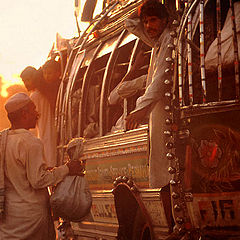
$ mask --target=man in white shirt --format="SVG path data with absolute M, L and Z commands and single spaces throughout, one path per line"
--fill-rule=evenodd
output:
M 170 30 L 168 27 L 168 13 L 164 5 L 156 0 L 148 0 L 143 3 L 140 9 L 140 14 L 134 13 L 126 20 L 125 24 L 127 29 L 132 33 L 139 37 L 145 43 L 152 47 L 152 54 L 149 68 L 145 93 L 137 101 L 135 110 L 126 117 L 126 123 L 127 129 L 135 129 L 145 116 L 150 115 L 149 125 L 150 133 L 150 153 L 149 162 L 150 172 L 149 176 L 150 186 L 154 188 L 162 187 L 168 184 L 170 180 L 170 175 L 167 171 L 169 164 L 168 160 L 166 158 L 165 141 L 164 137 L 165 121 L 168 115 L 164 108 L 166 104 L 164 86 L 165 74 L 165 70 L 169 67 L 169 63 L 166 63 L 166 58 L 171 56 L 171 50 L 167 47 L 172 41 L 170 34 Z
M 34 103 L 36 107 L 36 109 L 39 114 L 39 118 L 37 124 L 37 135 L 42 141 L 44 145 L 44 150 L 46 158 L 47 164 L 49 168 L 57 166 L 57 159 L 56 154 L 57 156 L 56 144 L 57 146 L 56 139 L 57 137 L 55 125 L 54 112 L 53 108 L 52 108 L 49 100 L 43 92 L 44 85 L 47 85 L 43 77 L 42 69 L 37 70 L 31 66 L 27 66 L 22 72 L 20 76 L 25 86 L 30 93 L 31 91 L 30 97 Z M 48 90 L 51 95 L 52 89 L 53 88 L 49 88 Z
M 11 126 L 8 132 L 5 150 L 5 157 L 1 156 L 0 161 L 0 166 L 4 172 L 4 177 L 0 182 L 5 193 L 4 200 L 4 216 L 0 220 L 0 240 L 17 240 L 21 239 L 28 240 L 55 240 L 55 232 L 53 223 L 50 212 L 49 201 L 49 197 L 47 187 L 55 185 L 63 180 L 66 175 L 81 175 L 83 167 L 79 161 L 72 161 L 62 166 L 47 170 L 42 142 L 31 133 L 28 129 L 35 128 L 38 118 L 38 114 L 35 106 L 31 99 L 24 93 L 17 93 L 8 99 L 5 106 Z

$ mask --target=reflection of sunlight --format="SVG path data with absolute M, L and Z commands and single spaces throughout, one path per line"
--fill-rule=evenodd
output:
M 23 85 L 23 83 L 19 75 L 17 74 L 13 74 L 12 76 L 7 79 L 2 75 L 0 75 L 0 76 L 2 83 L 0 95 L 3 97 L 7 97 L 8 95 L 7 88 L 15 84 L 22 85 Z
M 56 35 L 57 31 L 63 38 L 69 39 L 78 36 L 77 28 L 74 15 L 74 1 L 64 0 L 47 0 L 37 1 L 24 0 L 20 1 L 14 1 L 14 5 L 9 1 L 1 1 L 1 13 L 0 29 L 4 36 L 4 38 L 0 38 L 0 83 L 0 95 L 4 97 L 8 96 L 7 88 L 15 84 L 23 85 L 23 84 L 19 76 L 21 72 L 25 67 L 31 65 L 37 69 L 45 62 L 53 43 L 56 39 Z M 80 12 L 78 18 L 81 31 L 84 31 L 88 24 L 80 22 L 81 14 L 85 0 L 77 0 L 80 4 Z M 93 16 L 100 13 L 102 6 L 102 0 L 97 0 L 96 9 Z M 14 35 L 18 36 L 17 40 L 11 36 Z

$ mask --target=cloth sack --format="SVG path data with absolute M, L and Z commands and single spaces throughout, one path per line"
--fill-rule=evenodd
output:
M 58 184 L 50 198 L 50 203 L 54 216 L 63 218 L 64 220 L 75 221 L 81 221 L 90 211 L 92 203 L 92 198 L 87 181 L 84 176 L 66 176 L 63 181 Z

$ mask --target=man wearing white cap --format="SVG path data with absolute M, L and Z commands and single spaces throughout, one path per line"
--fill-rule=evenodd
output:
M 28 240 L 55 240 L 55 232 L 53 223 L 50 212 L 48 191 L 46 187 L 55 185 L 63 180 L 66 175 L 80 175 L 83 167 L 80 162 L 76 161 L 69 162 L 65 165 L 48 170 L 45 161 L 43 146 L 42 142 L 28 130 L 35 127 L 38 118 L 38 114 L 35 109 L 35 105 L 27 95 L 23 93 L 17 93 L 8 99 L 5 106 L 11 125 L 6 140 L 6 144 L 2 144 L 3 136 L 0 135 L 0 145 L 4 150 L 0 156 L 0 207 L 4 205 L 4 211 L 1 218 L 1 207 L 0 210 L 0 240 L 17 240 L 21 239 Z

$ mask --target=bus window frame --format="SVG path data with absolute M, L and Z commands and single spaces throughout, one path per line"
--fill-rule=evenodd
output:
M 104 42 L 101 42 L 95 50 L 92 58 L 88 66 L 84 75 L 82 89 L 82 96 L 81 101 L 79 105 L 78 120 L 78 136 L 83 136 L 84 126 L 84 125 L 86 118 L 86 107 L 87 101 L 88 91 L 90 84 L 91 77 L 94 64 L 93 64 L 99 52 L 104 44 Z
M 107 117 L 106 111 L 107 109 L 107 101 L 108 97 L 107 94 L 106 94 L 109 87 L 109 82 L 110 84 L 109 78 L 111 77 L 113 69 L 114 69 L 115 62 L 117 58 L 118 54 L 118 48 L 126 35 L 128 33 L 126 29 L 124 29 L 119 36 L 115 46 L 108 60 L 105 71 L 103 79 L 101 92 L 100 99 L 100 103 L 99 122 L 99 134 L 100 136 L 104 136 L 107 132 L 107 127 L 105 123 L 106 123 Z

